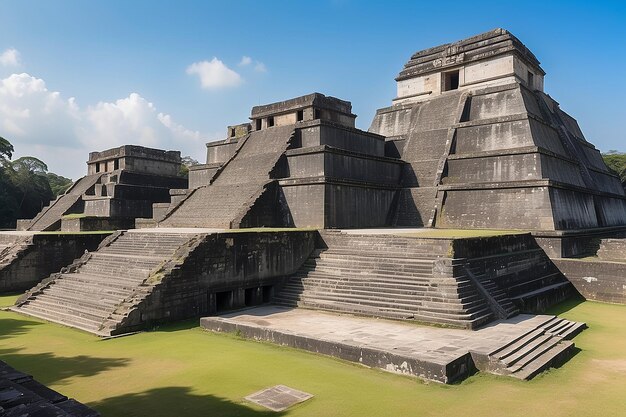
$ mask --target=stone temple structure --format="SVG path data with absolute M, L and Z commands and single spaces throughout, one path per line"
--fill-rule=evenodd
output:
M 169 189 L 186 187 L 187 181 L 179 176 L 181 160 L 179 151 L 166 151 L 139 146 L 127 145 L 99 152 L 91 152 L 87 164 L 88 174 L 74 183 L 65 193 L 53 201 L 31 220 L 19 220 L 17 229 L 33 231 L 51 231 L 60 229 L 64 231 L 99 230 L 109 230 L 133 227 L 135 218 L 151 216 L 153 203 L 169 201 Z
M 190 190 L 184 195 L 175 195 L 169 207 L 155 206 L 156 217 L 151 221 L 139 221 L 141 227 L 156 225 L 160 227 L 208 227 L 231 228 L 266 226 L 333 228 L 342 227 L 374 227 L 387 225 L 396 192 L 400 183 L 402 161 L 385 156 L 385 137 L 354 128 L 356 115 L 352 114 L 349 102 L 315 93 L 309 95 L 252 109 L 251 123 L 228 127 L 228 139 L 207 145 L 207 164 L 190 169 Z
M 369 131 L 357 130 L 350 102 L 316 93 L 251 109 L 250 123 L 228 126 L 226 140 L 207 144 L 207 163 L 190 168 L 189 189 L 173 181 L 168 183 L 170 202 L 156 199 L 132 230 L 119 230 L 104 238 L 96 248 L 26 291 L 12 310 L 105 336 L 129 333 L 158 323 L 271 303 L 279 310 L 264 310 L 238 321 L 235 313 L 223 318 L 202 318 L 204 329 L 239 332 L 243 335 L 326 353 L 372 366 L 443 382 L 460 380 L 476 369 L 528 379 L 573 354 L 572 339 L 586 325 L 549 316 L 532 316 L 578 292 L 592 299 L 626 302 L 626 247 L 620 238 L 626 234 L 626 198 L 617 178 L 607 170 L 596 147 L 586 141 L 575 120 L 543 91 L 544 73 L 537 58 L 512 34 L 499 28 L 464 40 L 414 53 L 396 78 L 398 93 L 391 106 L 378 110 Z M 412 321 L 480 332 L 473 344 L 466 336 L 435 337 L 423 345 L 411 339 L 400 350 L 366 346 L 359 341 L 323 339 L 322 332 L 305 334 L 311 321 L 301 309 L 405 321 Z M 110 214 L 127 203 L 117 175 L 91 171 L 86 189 L 98 190 L 93 200 L 81 190 L 84 212 Z M 298 330 L 263 327 L 287 309 L 296 317 L 305 317 Z M 456 237 L 452 234 L 432 233 L 433 229 L 500 229 L 506 232 Z M 602 255 L 594 265 L 576 265 L 570 256 L 596 254 Z M 123 198 L 119 203 L 100 202 L 106 195 Z M 98 186 L 99 175 L 116 184 Z M 354 334 L 367 334 L 359 321 Z M 110 156 L 93 156 L 99 165 Z M 582 278 L 572 271 L 586 271 Z M 171 162 L 164 155 L 159 163 Z
M 397 76 L 397 96 L 390 107 L 378 110 L 369 131 L 386 136 L 388 153 L 407 161 L 392 225 L 535 230 L 566 230 L 619 226 L 626 225 L 626 200 L 619 179 L 608 171 L 598 150 L 585 139 L 576 121 L 559 107 L 558 103 L 543 91 L 545 73 L 536 57 L 513 35 L 501 28 L 454 43 L 443 45 L 415 53 Z

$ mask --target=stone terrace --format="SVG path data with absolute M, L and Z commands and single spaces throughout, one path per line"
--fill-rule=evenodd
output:
M 476 331 L 429 327 L 387 320 L 366 318 L 323 312 L 274 306 L 267 306 L 201 319 L 201 326 L 208 330 L 230 332 L 236 332 L 244 337 L 262 340 L 333 356 L 391 372 L 411 375 L 438 382 L 451 383 L 466 377 L 475 369 L 522 379 L 529 379 L 551 366 L 558 365 L 574 354 L 574 346 L 570 339 L 586 327 L 584 323 L 571 322 L 554 316 L 542 315 L 519 315 L 511 319 L 501 320 Z

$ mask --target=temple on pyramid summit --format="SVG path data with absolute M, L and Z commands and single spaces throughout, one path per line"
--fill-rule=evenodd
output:
M 317 93 L 252 108 L 249 122 L 228 126 L 225 140 L 208 143 L 206 163 L 190 167 L 188 181 L 177 177 L 181 154 L 131 146 L 90 154 L 88 174 L 33 220 L 21 222 L 22 234 L 0 233 L 0 290 L 27 290 L 11 310 L 107 337 L 151 328 L 154 324 L 202 316 L 200 326 L 324 353 L 391 371 L 447 383 L 466 378 L 474 369 L 526 379 L 567 360 L 574 352 L 572 338 L 587 326 L 544 313 L 550 307 L 578 294 L 593 300 L 626 304 L 626 196 L 618 177 L 609 171 L 597 149 L 585 139 L 577 121 L 543 90 L 545 73 L 535 55 L 507 30 L 497 29 L 459 41 L 413 53 L 396 78 L 397 93 L 391 104 L 378 110 L 367 132 L 356 128 L 351 102 Z M 333 329 L 354 326 L 352 335 L 371 331 L 373 340 L 393 333 L 398 320 L 443 327 L 436 352 L 420 337 L 391 352 L 385 343 L 364 347 L 358 338 L 337 340 Z M 101 230 L 85 236 L 77 231 Z M 35 233 L 59 230 L 76 233 Z

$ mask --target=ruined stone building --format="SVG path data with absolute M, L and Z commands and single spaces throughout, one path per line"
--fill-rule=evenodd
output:
M 608 171 L 598 150 L 585 139 L 575 119 L 563 111 L 557 102 L 543 91 L 545 73 L 536 57 L 513 35 L 501 28 L 454 43 L 443 45 L 415 53 L 397 76 L 397 96 L 390 107 L 378 110 L 369 131 L 386 136 L 388 154 L 397 156 L 406 162 L 393 225 L 535 230 L 564 230 L 619 226 L 626 224 L 626 200 L 619 179 Z
M 136 217 L 151 217 L 153 203 L 169 201 L 169 189 L 186 187 L 187 181 L 179 176 L 181 160 L 179 151 L 166 151 L 131 145 L 127 145 L 99 152 L 91 152 L 87 162 L 88 174 L 77 181 L 63 194 L 53 201 L 31 220 L 19 220 L 17 230 L 44 231 L 55 231 L 108 230 L 132 228 Z

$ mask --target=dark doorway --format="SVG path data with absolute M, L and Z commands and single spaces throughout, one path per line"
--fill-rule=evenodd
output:
M 446 91 L 455 90 L 459 88 L 459 71 L 457 70 L 455 71 L 447 72 L 443 74 L 443 90 L 441 91 Z
M 229 310 L 233 308 L 233 291 L 226 291 L 224 292 L 219 292 L 215 294 L 216 304 L 216 311 L 219 312 Z

